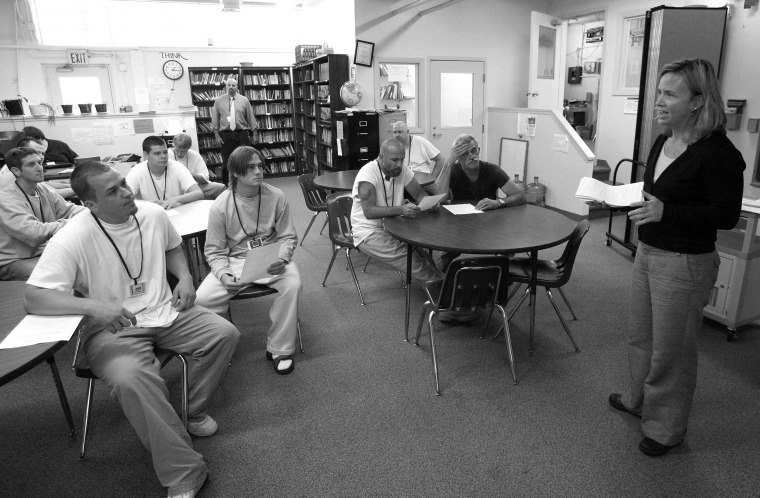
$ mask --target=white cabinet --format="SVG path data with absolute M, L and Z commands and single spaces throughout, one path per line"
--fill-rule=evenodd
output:
M 756 236 L 758 224 L 758 213 L 747 211 L 743 208 L 742 215 L 746 220 L 746 227 L 742 230 L 719 231 L 716 245 L 721 261 L 718 277 L 709 301 L 703 312 L 704 316 L 726 325 L 729 330 L 728 341 L 736 339 L 736 328 L 740 326 L 760 319 L 760 237 Z

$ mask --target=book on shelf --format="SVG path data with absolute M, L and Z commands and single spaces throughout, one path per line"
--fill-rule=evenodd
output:
M 612 186 L 595 179 L 589 177 L 585 177 L 581 179 L 575 195 L 578 199 L 585 201 L 603 202 L 612 207 L 630 207 L 632 203 L 643 201 L 643 182 Z
M 195 91 L 191 92 L 192 94 L 192 99 L 202 101 L 206 100 L 210 101 L 216 99 L 216 98 L 225 94 L 225 90 L 212 90 L 210 91 Z
M 192 71 L 190 75 L 190 85 L 204 85 L 223 84 L 228 78 L 237 78 L 237 73 L 206 72 L 196 72 Z

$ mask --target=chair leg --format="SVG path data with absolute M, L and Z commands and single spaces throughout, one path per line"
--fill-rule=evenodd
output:
M 512 320 L 513 317 L 525 300 L 530 294 L 530 288 L 528 287 L 515 307 L 508 316 L 508 320 Z M 501 333 L 504 328 L 502 325 L 492 338 L 493 342 L 499 337 Z
M 320 229 L 320 234 L 321 236 L 323 232 L 325 227 L 326 227 L 329 221 L 329 217 L 326 217 L 325 221 L 321 230 Z
M 49 364 L 59 397 L 60 402 L 70 430 L 70 437 L 75 438 L 77 433 L 70 407 L 60 376 L 55 360 L 55 356 L 51 356 L 45 361 Z
M 435 346 L 434 336 L 433 319 L 436 314 L 434 310 L 428 317 L 428 322 L 432 355 L 433 366 L 434 370 L 435 382 L 435 391 L 437 396 L 440 396 L 441 394 L 439 386 L 439 377 L 437 361 Z
M 559 292 L 564 301 L 568 308 L 574 320 L 578 320 L 566 296 L 561 287 L 556 288 Z
M 362 271 L 364 273 L 366 273 L 366 270 L 371 259 L 371 258 L 368 254 L 367 257 L 367 261 L 366 259 L 365 265 Z
M 426 301 L 422 306 L 420 317 L 418 321 L 418 324 L 416 333 L 415 346 L 419 347 L 419 340 L 421 333 L 421 329 L 427 315 L 431 310 L 432 305 L 431 301 Z
M 335 260 L 337 254 L 341 247 L 337 246 L 333 246 L 333 254 L 327 269 L 325 276 L 321 285 L 323 287 L 325 286 L 326 280 L 330 272 Z
M 491 307 L 491 308 L 487 316 L 482 329 L 480 338 L 483 339 L 485 335 L 485 331 L 486 331 L 491 319 L 493 313 L 494 307 Z
M 299 245 L 302 246 L 305 239 L 312 225 L 319 214 L 319 212 L 315 212 L 303 236 Z
M 506 312 L 500 305 L 496 305 L 501 313 L 503 322 L 502 326 L 505 331 L 505 342 L 507 347 L 508 357 L 509 361 L 514 384 L 517 385 L 518 383 L 517 379 L 515 362 L 513 350 L 511 341 L 511 337 Z
M 88 431 L 90 419 L 91 409 L 93 401 L 94 387 L 95 379 L 90 377 L 88 384 L 87 400 L 85 410 L 82 434 L 82 442 L 79 460 L 82 461 L 85 459 L 86 447 Z
M 303 345 L 301 332 L 300 319 L 297 319 L 297 333 L 299 342 L 300 350 L 301 353 L 304 353 L 304 349 Z
M 546 288 L 546 292 L 549 299 L 566 333 L 570 339 L 572 343 L 575 348 L 575 352 L 579 353 L 580 351 L 566 323 L 552 294 L 549 288 Z
M 360 287 L 350 256 L 350 249 L 346 247 L 346 252 L 347 262 L 349 267 L 357 289 L 360 299 L 362 306 L 366 305 L 365 304 Z
M 177 353 L 176 355 L 182 364 L 182 392 L 181 403 L 182 421 L 186 431 L 188 427 L 188 414 L 189 406 L 188 408 L 189 400 L 188 402 L 189 380 L 188 366 L 187 359 L 181 354 Z

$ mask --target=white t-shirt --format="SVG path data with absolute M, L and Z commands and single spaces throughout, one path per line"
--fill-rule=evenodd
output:
M 160 200 L 169 199 L 187 193 L 190 187 L 197 184 L 188 170 L 181 164 L 175 161 L 169 160 L 165 173 L 159 177 L 153 175 L 149 170 L 147 161 L 141 162 L 132 167 L 126 177 L 127 182 L 137 199 L 146 200 Z
M 173 149 L 169 149 L 169 161 L 176 161 L 183 165 L 189 170 L 192 175 L 199 175 L 207 181 L 209 180 L 209 172 L 205 163 L 201 155 L 197 152 L 195 150 L 189 149 L 184 159 L 177 159 Z
M 172 225 L 166 212 L 162 207 L 152 203 L 137 201 L 138 210 L 136 215 L 140 230 L 133 216 L 123 225 L 111 225 L 101 222 L 119 250 L 131 274 L 141 283 L 145 283 L 146 293 L 131 298 L 130 287 L 134 283 L 123 266 L 115 249 L 90 213 L 84 213 L 71 219 L 49 242 L 27 283 L 38 287 L 66 292 L 75 289 L 85 296 L 108 302 L 120 302 L 123 307 L 133 312 L 146 308 L 142 313 L 137 314 L 137 325 L 141 327 L 160 327 L 170 325 L 179 314 L 170 303 L 172 294 L 166 278 L 166 263 L 165 252 L 178 246 L 182 240 Z
M 358 187 L 360 182 L 367 182 L 375 186 L 377 206 L 401 206 L 404 201 L 404 187 L 414 178 L 414 174 L 408 167 L 404 166 L 399 176 L 386 181 L 376 160 L 363 165 L 356 177 L 352 191 L 353 201 L 351 217 L 353 238 L 355 245 L 359 245 L 363 240 L 374 232 L 383 229 L 383 222 L 382 218 L 369 220 L 365 217 L 358 194 Z
M 408 152 L 407 160 L 409 168 L 413 171 L 418 171 L 431 174 L 435 165 L 433 158 L 437 156 L 440 151 L 435 147 L 424 137 L 416 135 L 409 135 L 411 142 Z
M 15 182 L 16 177 L 10 170 L 6 164 L 0 170 L 0 190 Z

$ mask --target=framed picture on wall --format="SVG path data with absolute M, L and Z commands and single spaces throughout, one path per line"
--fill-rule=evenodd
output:
M 374 43 L 360 40 L 356 40 L 356 45 L 354 57 L 354 64 L 367 67 L 371 67 L 373 62 L 374 47 Z

